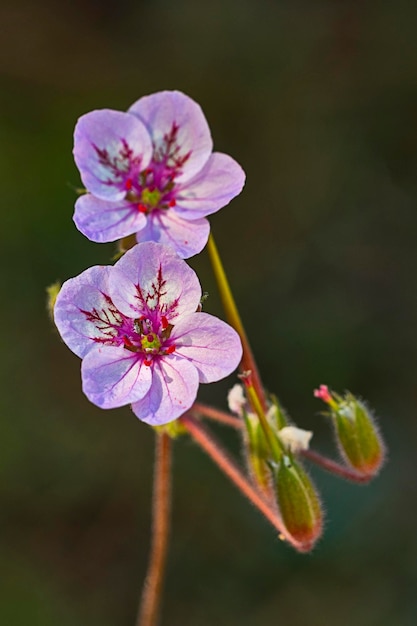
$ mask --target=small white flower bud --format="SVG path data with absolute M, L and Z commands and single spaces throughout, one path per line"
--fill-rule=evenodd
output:
M 241 417 L 243 416 L 243 409 L 247 404 L 247 400 L 244 394 L 243 386 L 237 383 L 229 390 L 227 398 L 229 408 L 231 412 L 236 414 Z
M 310 441 L 313 435 L 313 431 L 308 431 L 298 428 L 294 426 L 286 426 L 279 431 L 279 437 L 283 445 L 291 452 L 296 453 L 302 450 L 308 449 Z

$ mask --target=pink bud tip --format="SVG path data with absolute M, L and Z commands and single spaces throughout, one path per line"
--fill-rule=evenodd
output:
M 315 397 L 320 399 L 327 403 L 331 403 L 332 402 L 332 398 L 328 388 L 327 385 L 320 385 L 320 387 L 319 388 L 314 390 L 314 395 Z

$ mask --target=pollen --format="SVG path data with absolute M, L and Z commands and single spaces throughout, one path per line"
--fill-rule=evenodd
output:
M 147 208 L 144 204 L 140 203 L 137 206 L 138 211 L 141 213 L 147 213 L 148 209 Z

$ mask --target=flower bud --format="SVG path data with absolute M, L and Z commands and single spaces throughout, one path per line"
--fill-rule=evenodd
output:
M 300 464 L 290 455 L 283 455 L 276 471 L 276 487 L 277 501 L 283 521 L 288 531 L 295 540 L 301 543 L 303 550 L 309 550 L 321 534 L 323 517 L 319 497 L 312 482 Z
M 344 397 L 329 392 L 329 397 L 325 398 L 323 393 L 319 396 L 329 405 L 337 443 L 341 454 L 346 463 L 364 477 L 370 478 L 378 472 L 384 462 L 385 448 L 383 441 L 373 418 L 365 404 L 350 393 L 346 393 Z M 324 388 L 323 384 L 320 389 Z
M 348 394 L 345 401 L 339 406 L 338 410 L 333 412 L 333 418 L 338 446 L 345 461 L 360 473 L 371 477 L 377 473 L 382 466 L 385 454 L 384 445 L 371 415 L 362 402 Z
M 46 288 L 47 299 L 46 303 L 47 309 L 48 314 L 52 322 L 54 319 L 54 312 L 55 302 L 61 288 L 61 283 L 57 281 Z

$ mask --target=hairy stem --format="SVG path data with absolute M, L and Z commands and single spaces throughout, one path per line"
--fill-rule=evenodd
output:
M 230 426 L 238 430 L 241 430 L 243 426 L 242 420 L 216 408 L 203 404 L 199 402 L 195 402 L 193 405 L 191 410 L 207 418 L 222 424 Z
M 301 552 L 305 552 L 310 550 L 312 546 L 300 543 L 293 539 L 286 529 L 276 509 L 251 484 L 244 475 L 241 470 L 211 433 L 197 420 L 189 414 L 185 414 L 180 420 L 183 425 L 194 439 L 236 486 L 255 506 L 266 518 L 274 527 L 279 533 L 280 538 L 287 541 L 296 549 Z
M 171 438 L 164 432 L 156 434 L 153 504 L 152 511 L 152 527 L 151 550 L 147 573 L 143 589 L 141 603 L 137 620 L 136 626 L 156 626 L 158 621 L 167 555 L 168 545 L 171 502 Z
M 352 470 L 333 460 L 327 458 L 312 450 L 303 450 L 301 453 L 305 458 L 316 464 L 328 472 L 341 477 L 347 480 L 358 483 L 368 483 L 373 477 L 373 475 L 361 474 L 354 470 Z

